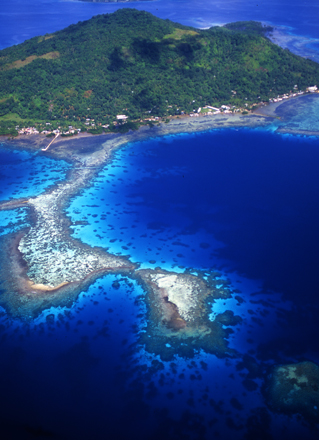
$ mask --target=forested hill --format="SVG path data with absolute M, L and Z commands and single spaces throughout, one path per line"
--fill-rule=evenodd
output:
M 112 122 L 117 114 L 125 114 L 133 121 L 150 114 L 156 116 L 185 112 L 207 105 L 216 106 L 227 104 L 238 106 L 264 100 L 291 91 L 295 85 L 302 89 L 319 83 L 319 64 L 295 55 L 271 43 L 264 35 L 266 29 L 259 23 L 252 22 L 200 30 L 157 18 L 149 13 L 132 9 L 120 9 L 112 14 L 100 15 L 55 33 L 33 38 L 21 44 L 0 51 L 0 120 L 21 122 L 21 120 L 56 121 L 76 124 L 89 118 L 95 120 L 96 125 Z

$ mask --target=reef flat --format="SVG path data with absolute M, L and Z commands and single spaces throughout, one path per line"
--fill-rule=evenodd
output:
M 194 332 L 195 328 L 203 333 L 210 332 L 211 329 L 198 327 L 198 322 L 203 316 L 205 309 L 204 301 L 211 294 L 208 284 L 203 280 L 193 275 L 169 272 L 162 270 L 149 270 L 146 269 L 135 272 L 152 290 L 156 311 L 159 331 L 164 334 L 175 334 L 176 330 L 179 337 L 183 337 L 192 332 Z
M 0 304 L 8 310 L 12 315 L 26 318 L 35 316 L 45 309 L 52 306 L 64 305 L 70 301 L 64 301 L 63 296 L 69 297 L 71 291 L 78 292 L 70 297 L 74 300 L 85 283 L 107 272 L 128 272 L 136 266 L 124 258 L 112 255 L 101 249 L 93 248 L 74 239 L 70 236 L 70 222 L 64 213 L 64 209 L 69 200 L 73 196 L 89 182 L 101 165 L 108 160 L 110 148 L 106 147 L 85 153 L 77 151 L 73 152 L 72 157 L 73 167 L 65 181 L 56 185 L 50 190 L 39 196 L 26 199 L 11 200 L 0 205 L 0 210 L 6 210 L 18 207 L 23 207 L 27 209 L 31 225 L 29 229 L 6 237 L 2 248 L 4 252 L 2 270 L 7 288 L 1 298 Z
M 275 102 L 259 108 L 255 111 L 255 115 L 274 117 L 278 119 L 276 132 L 284 134 L 290 134 L 306 136 L 319 136 L 318 113 L 319 95 L 316 93 L 310 93 L 290 98 L 280 102 Z
M 65 202 L 82 187 L 92 176 L 92 167 L 104 160 L 104 154 L 102 157 L 90 156 L 80 162 L 77 160 L 70 179 L 66 183 L 58 184 L 56 188 L 48 194 L 44 194 L 28 201 L 32 214 L 35 219 L 34 224 L 29 231 L 21 240 L 19 244 L 19 250 L 28 266 L 28 276 L 33 283 L 33 287 L 41 289 L 56 288 L 62 284 L 77 281 L 83 279 L 91 272 L 100 270 L 104 268 L 113 269 L 133 265 L 126 264 L 120 259 L 106 253 L 97 252 L 87 246 L 83 246 L 80 242 L 70 239 L 67 221 L 62 214 Z
M 135 276 L 147 292 L 147 301 L 149 312 L 148 326 L 141 338 L 141 343 L 145 345 L 148 351 L 160 356 L 162 360 L 171 360 L 175 354 L 185 357 L 193 357 L 196 351 L 203 349 L 207 352 L 213 353 L 220 357 L 229 356 L 235 356 L 235 351 L 228 349 L 226 339 L 231 330 L 224 330 L 221 325 L 232 326 L 241 322 L 241 318 L 229 311 L 219 315 L 212 321 L 208 318 L 210 305 L 217 298 L 228 298 L 232 295 L 226 287 L 217 288 L 213 278 L 206 280 L 200 275 L 196 276 L 188 273 L 177 273 L 158 269 L 143 269 L 135 271 Z

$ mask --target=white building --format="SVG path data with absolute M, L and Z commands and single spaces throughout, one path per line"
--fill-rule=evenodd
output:
M 206 106 L 206 108 L 211 109 L 215 111 L 219 111 L 219 108 L 217 108 L 210 106 Z

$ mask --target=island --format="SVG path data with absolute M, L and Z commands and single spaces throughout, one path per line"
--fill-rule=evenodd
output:
M 258 22 L 238 22 L 203 30 L 160 19 L 147 12 L 124 8 L 110 14 L 99 15 L 89 20 L 72 25 L 61 31 L 32 38 L 21 44 L 0 51 L 0 134 L 41 133 L 48 136 L 60 133 L 64 136 L 72 136 L 84 131 L 94 134 L 117 132 L 122 133 L 145 124 L 155 124 L 187 115 L 213 117 L 220 113 L 248 113 L 270 101 L 287 98 L 308 92 L 316 92 L 319 81 L 319 67 L 317 63 L 300 57 L 273 44 L 267 36 L 273 29 Z

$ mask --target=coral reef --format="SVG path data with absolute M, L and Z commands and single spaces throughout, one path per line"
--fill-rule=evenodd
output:
M 148 293 L 146 300 L 148 305 L 149 313 L 148 325 L 145 332 L 141 336 L 141 343 L 145 345 L 147 350 L 159 355 L 164 360 L 171 360 L 176 354 L 185 357 L 191 357 L 201 349 L 221 357 L 226 355 L 234 356 L 235 352 L 227 347 L 226 336 L 233 331 L 222 327 L 238 324 L 242 319 L 231 312 L 217 316 L 216 320 L 210 321 L 208 317 L 209 313 L 209 307 L 208 302 L 221 297 L 227 298 L 231 293 L 225 289 L 218 289 L 210 282 L 199 276 L 192 275 L 188 273 L 176 273 L 158 269 L 142 269 L 136 271 L 134 275 Z
M 273 410 L 289 414 L 300 414 L 308 421 L 312 423 L 319 423 L 319 366 L 309 361 L 299 363 L 275 366 L 268 382 L 266 389 L 266 395 L 268 403 Z

